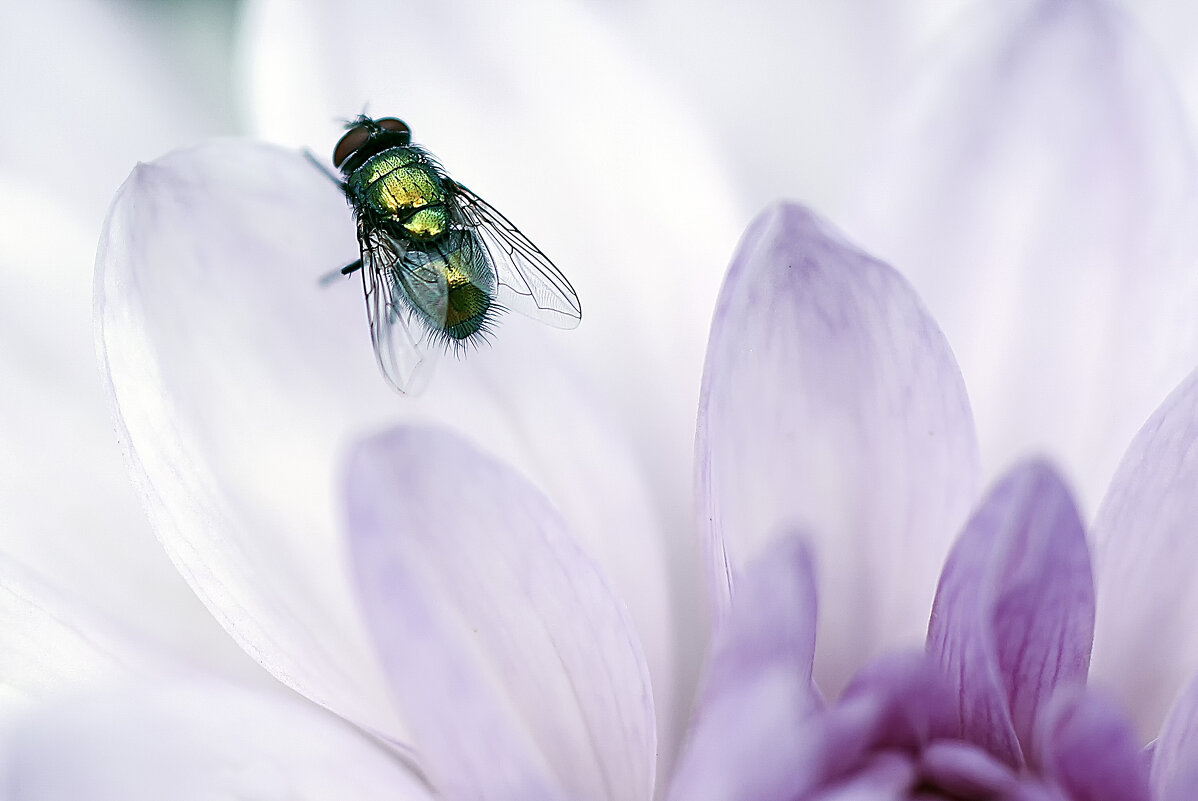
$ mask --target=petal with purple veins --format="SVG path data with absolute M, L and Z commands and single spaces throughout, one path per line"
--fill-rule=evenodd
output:
M 1094 627 L 1094 592 L 1087 541 L 1073 501 L 1055 470 L 1035 461 L 1015 469 L 985 497 L 949 557 L 938 588 L 928 632 L 928 652 L 939 659 L 957 695 L 960 736 L 986 749 L 1009 765 L 1018 766 L 1033 752 L 1036 719 L 1053 692 L 1062 686 L 1085 683 Z
M 936 573 L 976 491 L 976 449 L 967 397 L 948 345 L 909 287 L 894 271 L 846 243 L 806 209 L 784 203 L 761 214 L 745 234 L 727 275 L 713 322 L 700 405 L 696 451 L 699 515 L 707 531 L 716 578 L 716 594 L 726 602 L 730 577 L 765 551 L 771 539 L 788 526 L 811 532 L 813 554 L 822 575 L 830 576 L 821 599 L 821 636 L 815 664 L 818 684 L 833 695 L 869 657 L 898 642 L 916 643 L 926 618 Z

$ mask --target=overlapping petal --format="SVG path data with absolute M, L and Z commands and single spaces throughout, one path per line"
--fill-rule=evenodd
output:
M 652 798 L 656 755 L 654 708 L 645 661 L 630 620 L 597 565 L 579 550 L 562 519 L 535 489 L 511 471 L 448 433 L 422 428 L 398 428 L 367 441 L 354 452 L 346 479 L 350 546 L 363 608 L 397 701 L 412 727 L 421 763 L 437 790 L 452 801 L 523 798 L 609 801 Z
M 1034 451 L 1052 456 L 1078 483 L 1083 508 L 1092 512 L 1135 429 L 1198 359 L 1198 332 L 1193 311 L 1198 300 L 1198 241 L 1192 221 L 1198 213 L 1198 185 L 1194 147 L 1173 91 L 1138 33 L 1113 4 L 1086 0 L 1024 0 L 1001 4 L 980 3 L 929 66 L 929 77 L 900 102 L 901 118 L 893 130 L 880 131 L 882 156 L 863 174 L 862 213 L 846 225 L 856 238 L 908 275 L 953 344 L 968 385 L 989 474 Z
M 821 631 L 836 632 L 820 640 L 815 675 L 825 691 L 835 694 L 868 657 L 898 642 L 917 643 L 930 605 L 935 575 L 975 495 L 976 448 L 967 398 L 947 343 L 898 274 L 847 244 L 804 208 L 782 204 L 762 214 L 745 234 L 726 280 L 712 327 L 697 434 L 698 505 L 717 576 L 716 593 L 726 600 L 734 574 L 759 555 L 785 526 L 798 526 L 811 532 L 815 560 L 821 573 L 838 577 L 826 587 L 821 602 Z
M 318 279 L 340 264 L 340 251 L 353 241 L 349 211 L 330 182 L 298 154 L 262 145 L 218 141 L 139 167 L 115 202 L 99 257 L 98 304 L 106 363 L 123 428 L 161 539 L 198 593 L 245 648 L 288 685 L 392 739 L 403 739 L 403 727 L 388 713 L 381 675 L 355 608 L 339 539 L 334 501 L 335 469 L 347 444 L 387 420 L 436 419 L 470 435 L 541 483 L 620 577 L 642 633 L 654 643 L 653 663 L 669 693 L 674 644 L 666 615 L 668 586 L 659 537 L 650 535 L 658 520 L 626 441 L 546 342 L 551 333 L 510 319 L 499 342 L 464 361 L 443 360 L 431 390 L 419 399 L 398 397 L 385 386 L 373 363 L 358 282 L 323 288 Z
M 1037 719 L 1058 688 L 1085 683 L 1094 628 L 1094 589 L 1087 541 L 1073 501 L 1058 475 L 1044 463 L 1034 462 L 1015 469 L 990 492 L 975 513 L 946 563 L 928 629 L 928 653 L 939 659 L 957 697 L 958 735 L 1016 767 L 1034 752 Z
M 365 800 L 429 801 L 433 795 L 390 752 L 346 723 L 295 697 L 259 691 L 199 678 L 159 680 L 74 696 L 30 713 L 8 726 L 0 753 L 0 777 L 9 801 L 159 801 L 164 798 L 192 801 L 220 798 L 351 798 Z
M 716 635 L 685 748 L 670 788 L 670 798 L 679 801 L 732 801 L 748 797 L 764 801 L 787 801 L 810 779 L 810 765 L 800 757 L 805 752 L 816 758 L 821 755 L 810 746 L 815 734 L 803 722 L 822 702 L 811 678 L 815 647 L 817 604 L 811 555 L 799 537 L 787 536 L 769 548 L 745 571 L 732 607 Z
M 1193 624 L 1198 612 L 1198 587 L 1193 579 L 1198 566 L 1198 538 L 1194 537 L 1198 504 L 1198 372 L 1175 389 L 1134 438 L 1118 470 L 1094 523 L 1096 576 L 1098 592 L 1098 625 L 1095 636 L 1094 671 L 1096 679 L 1112 689 L 1130 710 L 1145 740 L 1157 731 L 1171 703 L 1198 667 L 1198 635 Z

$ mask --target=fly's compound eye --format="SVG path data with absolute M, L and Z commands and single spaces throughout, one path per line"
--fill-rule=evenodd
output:
M 356 125 L 348 130 L 335 147 L 332 159 L 335 167 L 339 168 L 359 149 L 370 139 L 370 129 L 364 125 Z
M 387 131 L 403 135 L 404 139 L 403 144 L 410 144 L 411 136 L 411 132 L 409 126 L 402 120 L 395 118 L 381 118 L 376 121 L 377 125 Z

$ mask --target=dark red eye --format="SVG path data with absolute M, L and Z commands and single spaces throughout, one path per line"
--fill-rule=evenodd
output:
M 364 125 L 357 125 L 348 130 L 335 147 L 333 158 L 334 166 L 338 168 L 369 140 L 370 130 Z
M 408 135 L 408 140 L 410 143 L 410 127 L 404 122 L 396 118 L 382 118 L 375 121 L 379 126 L 387 131 L 403 133 Z

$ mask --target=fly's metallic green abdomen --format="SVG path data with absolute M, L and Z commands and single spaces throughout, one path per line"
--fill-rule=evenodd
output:
M 482 243 L 476 234 L 468 230 L 454 230 L 448 232 L 433 245 L 423 249 L 410 251 L 407 256 L 408 270 L 395 273 L 396 289 L 403 294 L 426 323 L 456 340 L 464 340 L 483 329 L 489 317 L 495 285 L 495 278 Z
M 399 226 L 403 233 L 415 240 L 432 241 L 445 234 L 449 227 L 449 219 L 446 204 L 447 193 L 443 182 L 432 164 L 427 161 L 418 149 L 411 147 L 393 147 L 371 157 L 348 177 L 345 190 L 371 215 L 379 221 Z

